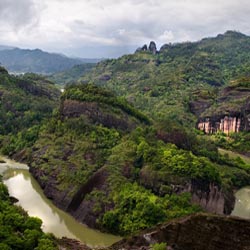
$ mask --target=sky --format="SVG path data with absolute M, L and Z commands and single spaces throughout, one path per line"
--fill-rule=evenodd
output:
M 158 48 L 164 44 L 199 40 L 205 37 L 215 36 L 229 30 L 235 30 L 250 35 L 250 0 L 244 0 L 98 0 L 0 0 L 0 45 L 6 45 L 24 48 L 38 48 L 52 52 L 63 53 L 69 56 L 91 58 L 102 58 L 115 57 L 132 52 L 137 48 L 152 41 L 156 42 Z

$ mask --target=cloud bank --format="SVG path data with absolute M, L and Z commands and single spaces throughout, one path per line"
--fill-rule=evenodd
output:
M 209 0 L 142 0 L 42 0 L 0 0 L 0 44 L 11 45 L 25 47 L 37 47 L 52 51 L 64 52 L 80 56 L 97 57 L 103 57 L 114 56 L 128 52 L 152 40 L 156 41 L 159 46 L 165 43 L 192 40 L 197 40 L 207 36 L 213 36 L 219 33 L 223 33 L 227 30 L 236 30 L 250 35 L 250 2 L 246 0 Z

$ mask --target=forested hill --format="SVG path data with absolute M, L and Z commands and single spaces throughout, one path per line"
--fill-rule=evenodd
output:
M 151 42 L 150 50 L 147 46 L 137 50 L 134 54 L 124 56 L 118 59 L 107 60 L 99 63 L 94 69 L 79 79 L 80 82 L 85 83 L 90 81 L 100 85 L 104 85 L 117 93 L 125 97 L 138 108 L 145 111 L 150 116 L 157 120 L 161 120 L 165 119 L 179 121 L 179 123 L 192 124 L 193 127 L 197 120 L 189 108 L 189 104 L 197 98 L 197 93 L 201 93 L 204 97 L 212 101 L 216 98 L 219 89 L 224 86 L 228 85 L 233 80 L 249 76 L 250 68 L 250 37 L 240 33 L 232 31 L 228 31 L 224 34 L 211 38 L 206 38 L 196 42 L 189 42 L 163 45 L 157 52 Z
M 10 71 L 17 73 L 23 73 L 30 72 L 44 74 L 49 74 L 69 69 L 74 66 L 79 64 L 86 63 L 96 63 L 99 59 L 80 59 L 70 58 L 60 54 L 46 52 L 39 49 L 29 50 L 31 49 L 24 49 L 7 47 L 3 46 L 1 50 L 0 46 L 0 63 Z
M 32 144 L 37 138 L 43 120 L 49 118 L 52 114 L 53 109 L 55 108 L 59 100 L 60 92 L 53 83 L 46 80 L 43 77 L 32 74 L 27 74 L 17 77 L 9 74 L 4 68 L 0 67 L 0 135 L 0 140 L 1 150 L 3 154 L 11 155 L 15 152 L 24 147 Z
M 33 74 L 18 77 L 10 76 L 5 69 L 0 68 L 0 95 L 2 103 L 1 120 L 6 122 L 1 124 L 1 151 L 19 160 L 24 160 L 29 163 L 30 171 L 44 190 L 45 194 L 59 207 L 70 213 L 79 221 L 93 227 L 120 235 L 129 235 L 164 222 L 203 210 L 223 214 L 230 214 L 234 206 L 234 191 L 250 184 L 250 165 L 239 158 L 232 159 L 229 155 L 221 155 L 218 146 L 239 151 L 245 153 L 250 151 L 249 134 L 247 128 L 236 135 L 220 133 L 210 136 L 196 129 L 198 124 L 218 113 L 218 118 L 234 115 L 236 119 L 248 118 L 250 108 L 249 101 L 250 37 L 236 32 L 229 31 L 222 35 L 192 43 L 171 44 L 165 45 L 158 51 L 154 43 L 137 50 L 134 54 L 124 56 L 118 59 L 108 60 L 99 63 L 78 80 L 78 84 L 67 86 L 59 101 L 59 93 L 51 82 Z

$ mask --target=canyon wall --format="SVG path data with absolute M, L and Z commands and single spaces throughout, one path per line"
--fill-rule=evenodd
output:
M 203 131 L 207 134 L 212 134 L 218 132 L 222 132 L 228 135 L 230 133 L 236 133 L 243 130 L 244 126 L 243 127 L 244 123 L 243 118 L 234 116 L 235 117 L 225 116 L 221 118 L 206 118 L 200 119 L 200 120 L 197 125 L 197 127 L 198 129 Z

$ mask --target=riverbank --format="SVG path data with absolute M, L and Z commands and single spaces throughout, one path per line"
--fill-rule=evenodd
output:
M 119 241 L 121 238 L 113 235 L 102 233 L 96 230 L 91 229 L 84 225 L 78 222 L 71 216 L 65 212 L 59 209 L 44 195 L 42 190 L 37 182 L 31 175 L 28 170 L 28 166 L 3 157 L 5 163 L 0 164 L 0 171 L 4 174 L 3 179 L 9 190 L 10 195 L 18 199 L 17 205 L 22 206 L 27 211 L 29 215 L 41 218 L 43 222 L 42 229 L 46 232 L 53 233 L 57 238 L 66 237 L 78 240 L 89 246 L 96 247 L 100 247 L 109 246 L 115 242 Z
M 242 223 L 248 225 L 249 221 L 238 219 L 231 217 L 212 215 L 207 214 L 200 216 L 198 213 L 197 215 L 185 217 L 178 220 L 175 220 L 161 226 L 154 228 L 154 230 L 147 230 L 147 234 L 141 234 L 128 240 L 119 241 L 118 243 L 110 242 L 110 244 L 97 243 L 96 240 L 100 240 L 103 235 L 105 241 L 110 235 L 99 233 L 94 236 L 94 242 L 90 243 L 90 242 L 78 238 L 71 234 L 67 235 L 68 237 L 76 239 L 71 239 L 64 237 L 58 240 L 59 248 L 61 250 L 65 249 L 72 250 L 111 249 L 109 250 L 124 249 L 150 249 L 150 245 L 159 242 L 163 240 L 172 245 L 172 249 L 178 249 L 173 246 L 182 245 L 184 250 L 194 249 L 188 247 L 187 239 L 192 236 L 188 236 L 188 232 L 196 232 L 198 228 L 196 218 L 200 218 L 199 220 L 202 225 L 207 225 L 198 238 L 196 236 L 192 241 L 192 246 L 196 249 L 202 249 L 203 245 L 201 238 L 206 234 L 212 239 L 216 236 L 210 229 L 219 223 L 220 230 L 226 230 L 226 224 L 230 223 L 236 228 L 233 229 L 233 235 L 228 244 L 235 246 L 236 242 L 236 238 L 235 234 L 237 225 Z M 45 203 L 49 202 L 49 207 L 54 215 L 58 216 L 57 211 L 59 209 L 54 206 L 51 201 L 45 197 L 42 190 L 37 182 L 31 175 L 28 170 L 28 166 L 6 158 L 3 159 L 5 163 L 0 163 L 0 170 L 5 169 L 4 181 L 9 188 L 11 195 L 19 199 L 19 204 L 27 210 L 31 210 L 25 208 L 29 200 L 34 202 L 32 206 L 37 210 L 44 210 L 44 206 L 38 203 L 36 197 L 32 196 L 30 192 L 27 192 L 27 186 L 23 184 L 29 183 L 32 189 L 36 191 Z M 49 222 L 62 232 L 63 231 L 63 224 L 70 224 L 66 219 L 59 217 L 59 224 L 57 224 L 50 218 L 45 219 L 44 222 Z M 236 194 L 236 208 L 238 203 L 247 205 L 250 197 L 245 197 L 245 201 Z M 181 227 L 188 228 L 179 232 L 176 227 L 176 223 L 182 225 Z M 165 238 L 170 233 L 174 235 L 178 232 L 179 237 L 175 238 Z M 84 237 L 91 238 L 89 233 L 84 232 Z M 250 194 L 250 189 L 245 187 L 246 193 Z M 233 215 L 239 216 L 238 212 L 234 210 Z M 71 229 L 77 229 L 75 225 L 71 225 Z M 238 236 L 245 240 L 242 244 L 246 243 L 244 236 Z M 236 249 L 245 249 L 241 245 Z M 206 248 L 215 250 L 218 248 Z M 116 237 L 116 241 L 121 240 Z M 61 211 L 63 213 L 70 217 L 69 215 Z M 95 232 L 95 230 L 87 229 Z M 42 217 L 39 214 L 37 216 Z M 207 221 L 211 221 L 208 224 Z M 163 237 L 163 231 L 165 235 Z

